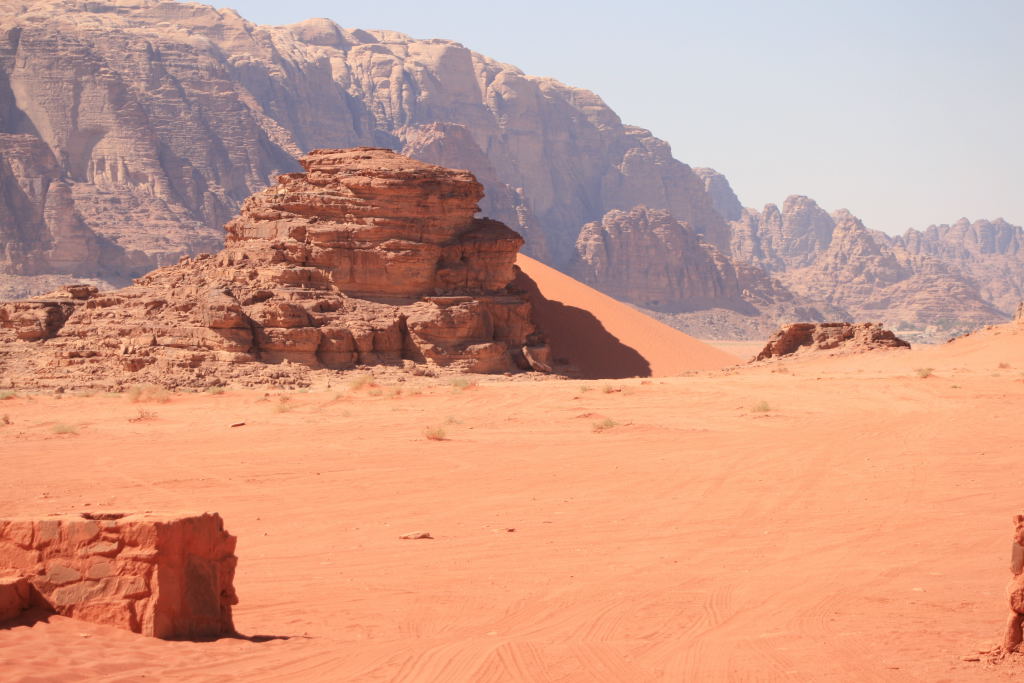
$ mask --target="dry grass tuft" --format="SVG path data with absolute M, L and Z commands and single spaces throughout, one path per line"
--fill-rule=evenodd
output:
M 456 377 L 451 380 L 450 383 L 454 390 L 462 390 L 462 391 L 474 388 L 478 386 L 477 380 L 463 377 Z
M 151 384 L 141 384 L 130 386 L 126 393 L 127 393 L 132 402 L 149 402 L 166 403 L 171 400 L 171 392 L 165 388 Z
M 762 400 L 752 406 L 751 409 L 752 412 L 768 412 L 773 410 L 767 401 Z
M 605 418 L 604 420 L 594 423 L 593 428 L 593 432 L 599 433 L 616 427 L 619 423 L 614 420 L 610 418 Z
M 367 387 L 376 387 L 377 385 L 373 375 L 368 373 L 361 373 L 351 377 L 347 382 L 350 389 L 354 391 Z
M 64 423 L 57 423 L 52 427 L 51 431 L 55 434 L 78 434 L 78 429 L 77 425 L 68 424 Z
M 138 409 L 138 414 L 134 417 L 129 419 L 130 422 L 139 422 L 153 420 L 157 418 L 157 414 L 155 412 L 142 409 Z
M 918 378 L 924 379 L 933 376 L 934 368 L 929 367 L 915 368 L 915 372 Z
M 441 427 L 434 427 L 428 426 L 423 430 L 424 437 L 429 440 L 438 441 L 443 441 L 447 439 L 445 430 Z

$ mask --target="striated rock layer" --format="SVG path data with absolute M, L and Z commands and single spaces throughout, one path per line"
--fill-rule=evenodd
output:
M 237 559 L 234 554 L 237 539 L 226 532 L 218 514 L 153 514 L 87 513 L 34 520 L 20 519 L 0 520 L 0 617 L 0 621 L 15 619 L 26 609 L 39 608 L 76 619 L 115 626 L 141 634 L 163 638 L 198 638 L 234 634 L 232 606 L 238 602 L 233 583 Z
M 561 268 L 569 261 L 580 226 L 614 208 L 626 209 L 639 204 L 670 211 L 722 249 L 728 246 L 728 225 L 715 211 L 704 181 L 647 130 L 627 125 L 594 93 L 520 71 L 445 39 L 418 40 L 396 32 L 345 29 L 326 19 L 312 19 L 288 26 L 260 26 L 244 20 L 237 12 L 195 3 L 154 0 L 27 0 L 0 4 L 0 273 L 34 278 L 46 273 L 93 275 L 115 281 L 176 261 L 179 256 L 217 249 L 221 228 L 248 195 L 269 185 L 278 173 L 297 170 L 294 160 L 305 149 L 367 145 L 390 147 L 429 162 L 471 170 L 488 189 L 483 211 L 522 232 L 532 253 Z
M 543 355 L 527 299 L 507 289 L 514 276 L 514 262 L 523 238 L 499 222 L 474 217 L 484 190 L 471 174 L 415 161 L 384 149 L 357 148 L 346 150 L 315 150 L 300 160 L 306 172 L 281 175 L 277 184 L 247 199 L 240 214 L 227 224 L 226 247 L 216 255 L 202 254 L 148 274 L 126 289 L 102 293 L 89 286 L 68 287 L 60 295 L 0 305 L 0 374 L 21 385 L 157 383 L 167 386 L 206 386 L 234 380 L 245 384 L 270 383 L 309 369 L 346 369 L 361 365 L 410 362 L 475 372 L 501 372 L 531 368 L 529 358 Z
M 800 353 L 828 351 L 834 353 L 854 353 L 884 348 L 910 348 L 910 344 L 876 323 L 855 323 L 834 322 L 830 323 L 795 323 L 782 328 L 770 339 L 764 349 L 754 358 L 753 362 Z

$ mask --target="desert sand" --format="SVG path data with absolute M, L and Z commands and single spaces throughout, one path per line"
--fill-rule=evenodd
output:
M 654 379 L 513 381 L 490 377 L 464 387 L 425 377 L 378 387 L 348 385 L 304 393 L 176 394 L 133 402 L 131 395 L 18 395 L 0 402 L 10 424 L 0 427 L 0 516 L 95 510 L 209 510 L 219 512 L 239 541 L 235 624 L 246 638 L 171 643 L 59 617 L 0 631 L 0 672 L 11 681 L 71 680 L 634 681 L 914 681 L 1019 680 L 1024 671 L 1018 655 L 996 664 L 962 660 L 1000 640 L 1004 617 L 1011 515 L 1020 509 L 1019 418 L 1024 399 L 1024 326 L 1001 326 L 943 346 L 787 361 Z M 429 531 L 434 540 L 400 540 L 400 534 Z M 444 430 L 444 441 L 425 438 L 430 426 Z

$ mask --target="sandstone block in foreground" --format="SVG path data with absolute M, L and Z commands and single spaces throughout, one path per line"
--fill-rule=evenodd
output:
M 49 609 L 60 615 L 113 626 L 160 638 L 199 638 L 233 633 L 232 606 L 238 602 L 233 586 L 236 538 L 226 532 L 218 514 L 119 514 L 88 513 L 33 520 L 16 519 L 0 520 L 0 576 L 16 575 L 28 580 L 29 606 Z M 0 621 L 15 618 L 26 606 L 23 601 L 3 612 L 4 583 L 0 579 Z

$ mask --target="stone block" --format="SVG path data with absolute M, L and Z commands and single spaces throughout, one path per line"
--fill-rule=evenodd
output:
M 219 514 L 144 514 L 87 513 L 34 520 L 0 520 L 0 622 L 14 618 L 29 606 L 45 608 L 60 615 L 114 626 L 158 638 L 204 638 L 234 633 L 232 606 L 238 602 L 233 585 L 236 539 L 225 531 Z

